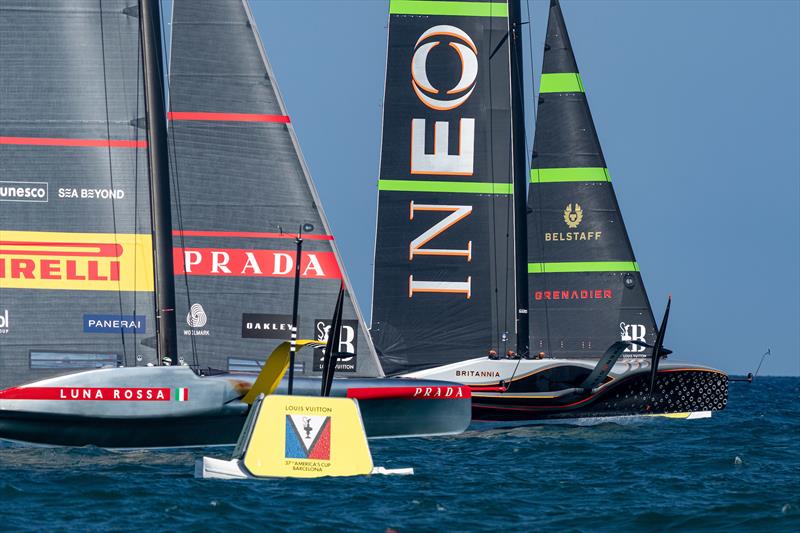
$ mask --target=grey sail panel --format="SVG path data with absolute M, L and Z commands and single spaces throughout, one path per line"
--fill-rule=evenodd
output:
M 294 236 L 302 226 L 304 234 L 299 326 L 300 338 L 325 338 L 342 280 L 348 286 L 340 350 L 357 352 L 355 359 L 345 360 L 338 367 L 342 376 L 374 376 L 383 374 L 353 296 L 318 198 L 305 166 L 247 3 L 240 0 L 175 0 L 173 10 L 170 73 L 170 139 L 173 191 L 173 214 L 179 349 L 185 361 L 197 357 L 200 365 L 232 370 L 255 370 L 278 343 L 289 338 L 292 304 L 295 246 Z M 300 375 L 321 375 L 321 351 L 300 352 L 297 369 Z
M 531 344 L 532 350 L 553 356 L 597 358 L 616 340 L 638 340 L 652 343 L 655 337 L 655 322 L 623 220 L 590 111 L 561 10 L 556 0 L 550 7 L 539 99 L 529 192 L 528 238 Z M 632 346 L 624 356 L 646 356 L 650 350 L 640 346 Z
M 391 372 L 408 371 L 483 356 L 491 349 L 503 351 L 514 348 L 514 280 L 510 86 L 507 5 L 503 2 L 440 2 L 390 2 L 390 11 L 374 275 L 372 331 L 384 367 Z
M 144 115 L 137 20 L 133 0 L 3 0 L 0 4 L 0 230 L 0 386 L 15 385 L 67 372 L 107 366 L 145 364 L 155 360 L 155 352 L 142 342 L 154 335 L 152 256 L 146 154 L 146 133 L 136 126 Z

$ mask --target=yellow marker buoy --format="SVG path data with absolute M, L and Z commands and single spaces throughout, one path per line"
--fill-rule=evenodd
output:
M 413 469 L 388 470 L 374 467 L 357 400 L 346 398 L 271 395 L 266 397 L 260 395 L 255 401 L 231 462 L 206 457 L 197 463 L 195 477 L 225 479 L 284 477 L 313 478 L 327 476 L 349 476 L 375 474 L 413 474 Z

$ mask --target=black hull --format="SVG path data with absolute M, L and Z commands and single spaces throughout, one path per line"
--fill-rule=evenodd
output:
M 609 383 L 593 394 L 575 392 L 555 398 L 538 395 L 525 396 L 523 391 L 513 389 L 499 393 L 482 393 L 478 387 L 473 390 L 473 420 L 489 422 L 527 422 L 539 420 L 647 415 L 715 411 L 724 409 L 727 403 L 728 381 L 727 375 L 719 371 L 693 370 L 668 370 L 659 372 L 652 397 L 649 393 L 649 373 L 640 373 Z

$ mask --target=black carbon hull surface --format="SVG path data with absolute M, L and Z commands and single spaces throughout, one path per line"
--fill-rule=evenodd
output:
M 578 391 L 558 397 L 543 395 L 526 395 L 520 391 L 509 391 L 501 393 L 481 393 L 476 388 L 473 397 L 473 420 L 492 422 L 523 422 L 558 419 L 629 416 L 716 411 L 724 409 L 727 402 L 728 378 L 726 374 L 717 371 L 692 369 L 659 371 L 653 394 L 649 394 L 649 373 L 638 373 L 608 384 L 593 394 L 585 394 Z

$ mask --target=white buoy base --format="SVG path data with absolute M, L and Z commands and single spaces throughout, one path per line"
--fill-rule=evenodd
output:
M 241 464 L 240 460 L 225 460 L 206 457 L 197 460 L 195 466 L 195 477 L 203 479 L 258 479 L 248 473 Z M 374 467 L 370 475 L 414 475 L 414 468 L 407 468 L 389 469 L 382 467 Z

